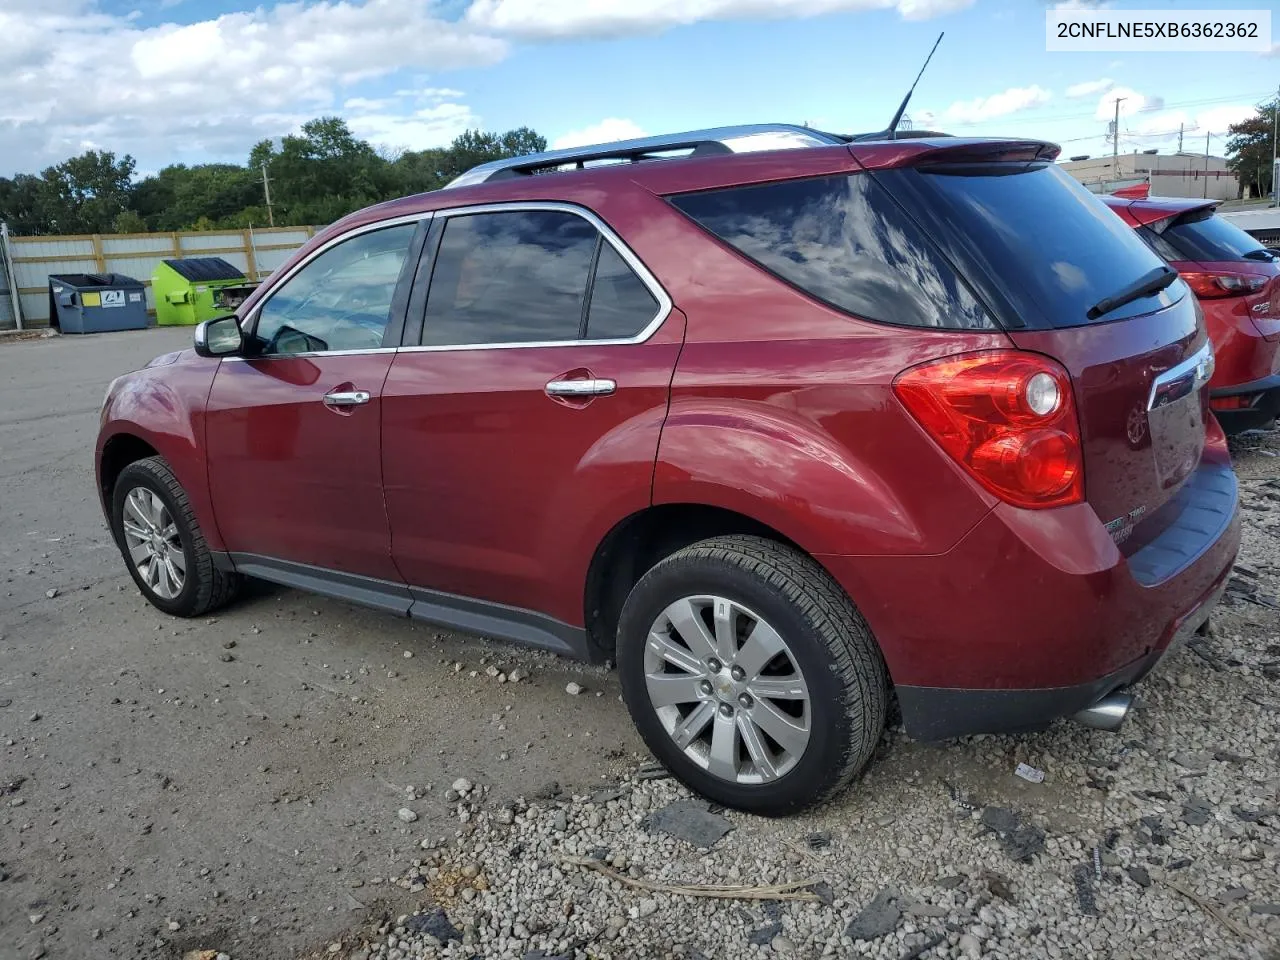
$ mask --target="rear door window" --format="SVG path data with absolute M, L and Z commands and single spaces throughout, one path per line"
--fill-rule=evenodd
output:
M 1163 266 L 1161 260 L 1122 220 L 1080 184 L 1051 163 L 994 162 L 977 164 L 949 164 L 887 171 L 876 175 L 899 197 L 911 196 L 907 206 L 936 228 L 975 269 L 1005 303 L 999 317 L 1007 327 L 1071 327 L 1097 322 L 1110 322 L 1155 311 L 1186 296 L 1186 286 L 1178 281 L 1157 294 L 1140 298 L 1090 321 L 1089 308 Z
M 656 318 L 658 303 L 651 292 L 612 245 L 602 239 L 591 291 L 586 330 L 587 339 L 629 339 L 636 336 Z
M 580 216 L 556 210 L 514 210 L 505 212 L 453 216 L 446 222 L 429 288 L 422 344 L 439 346 L 476 345 L 571 341 L 579 339 L 590 271 L 598 235 L 593 225 Z
M 858 174 L 803 179 L 672 196 L 670 202 L 711 233 L 781 279 L 821 301 L 861 318 L 905 326 L 980 329 L 994 327 L 989 315 L 923 231 L 870 175 Z
M 1259 242 L 1245 232 L 1214 213 L 1211 207 L 1187 213 L 1176 218 L 1158 235 L 1182 255 L 1181 259 L 1205 262 L 1228 262 L 1248 259 L 1266 262 L 1274 259 Z

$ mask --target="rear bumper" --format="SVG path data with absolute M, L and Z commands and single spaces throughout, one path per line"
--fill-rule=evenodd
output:
M 908 731 L 918 740 L 936 740 L 981 733 L 1011 733 L 1041 730 L 1057 719 L 1070 716 L 1094 704 L 1107 695 L 1137 682 L 1149 673 L 1161 659 L 1198 630 L 1209 619 L 1221 596 L 1229 577 L 1229 568 L 1207 595 L 1175 625 L 1168 641 L 1121 669 L 1088 682 L 1064 687 L 1018 690 L 959 689 L 900 685 L 895 689 Z
M 1233 397 L 1249 397 L 1249 406 L 1236 409 L 1213 409 L 1225 432 L 1232 433 L 1262 426 L 1280 415 L 1280 372 L 1261 379 L 1225 387 L 1210 389 L 1211 406 L 1214 399 Z
M 925 740 L 974 733 L 1036 729 L 1087 706 L 1148 672 L 1176 639 L 1203 623 L 1227 578 L 1239 547 L 1240 527 L 1236 482 L 1228 464 L 1204 463 L 1195 485 L 1202 493 L 1188 497 L 1176 522 L 1126 558 L 1088 504 L 1032 512 L 999 505 L 948 553 L 927 558 L 822 557 L 860 607 L 879 642 L 898 693 L 908 734 Z

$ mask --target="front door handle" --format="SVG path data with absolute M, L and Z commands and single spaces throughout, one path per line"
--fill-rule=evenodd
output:
M 564 380 L 554 380 L 546 384 L 545 390 L 548 395 L 560 397 L 588 397 L 612 395 L 616 390 L 616 382 L 611 379 L 566 379 Z
M 335 407 L 351 407 L 366 404 L 371 400 L 371 394 L 367 391 L 353 390 L 333 391 L 324 396 L 323 401 L 326 406 Z

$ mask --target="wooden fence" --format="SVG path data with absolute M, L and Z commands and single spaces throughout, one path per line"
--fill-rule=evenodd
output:
M 154 314 L 154 302 L 150 288 L 152 271 L 162 260 L 207 256 L 221 257 L 244 272 L 254 282 L 268 276 L 319 229 L 311 226 L 228 231 L 25 237 L 9 235 L 8 246 L 19 294 L 24 328 L 49 325 L 48 280 L 49 275 L 120 273 L 145 283 L 148 312 Z M 0 329 L 14 327 L 13 319 L 0 312 Z

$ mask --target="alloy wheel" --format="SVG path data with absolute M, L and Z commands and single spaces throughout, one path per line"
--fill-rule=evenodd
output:
M 152 489 L 142 486 L 132 488 L 125 497 L 122 520 L 123 531 L 129 556 L 146 587 L 161 599 L 172 600 L 181 593 L 186 579 L 186 557 L 177 526 L 163 500 Z
M 798 763 L 810 740 L 810 693 L 793 652 L 777 631 L 749 608 L 723 596 L 688 596 L 669 605 L 652 625 L 645 645 L 644 674 L 649 700 L 668 735 L 689 758 L 712 775 L 738 784 L 761 784 L 781 778 Z

